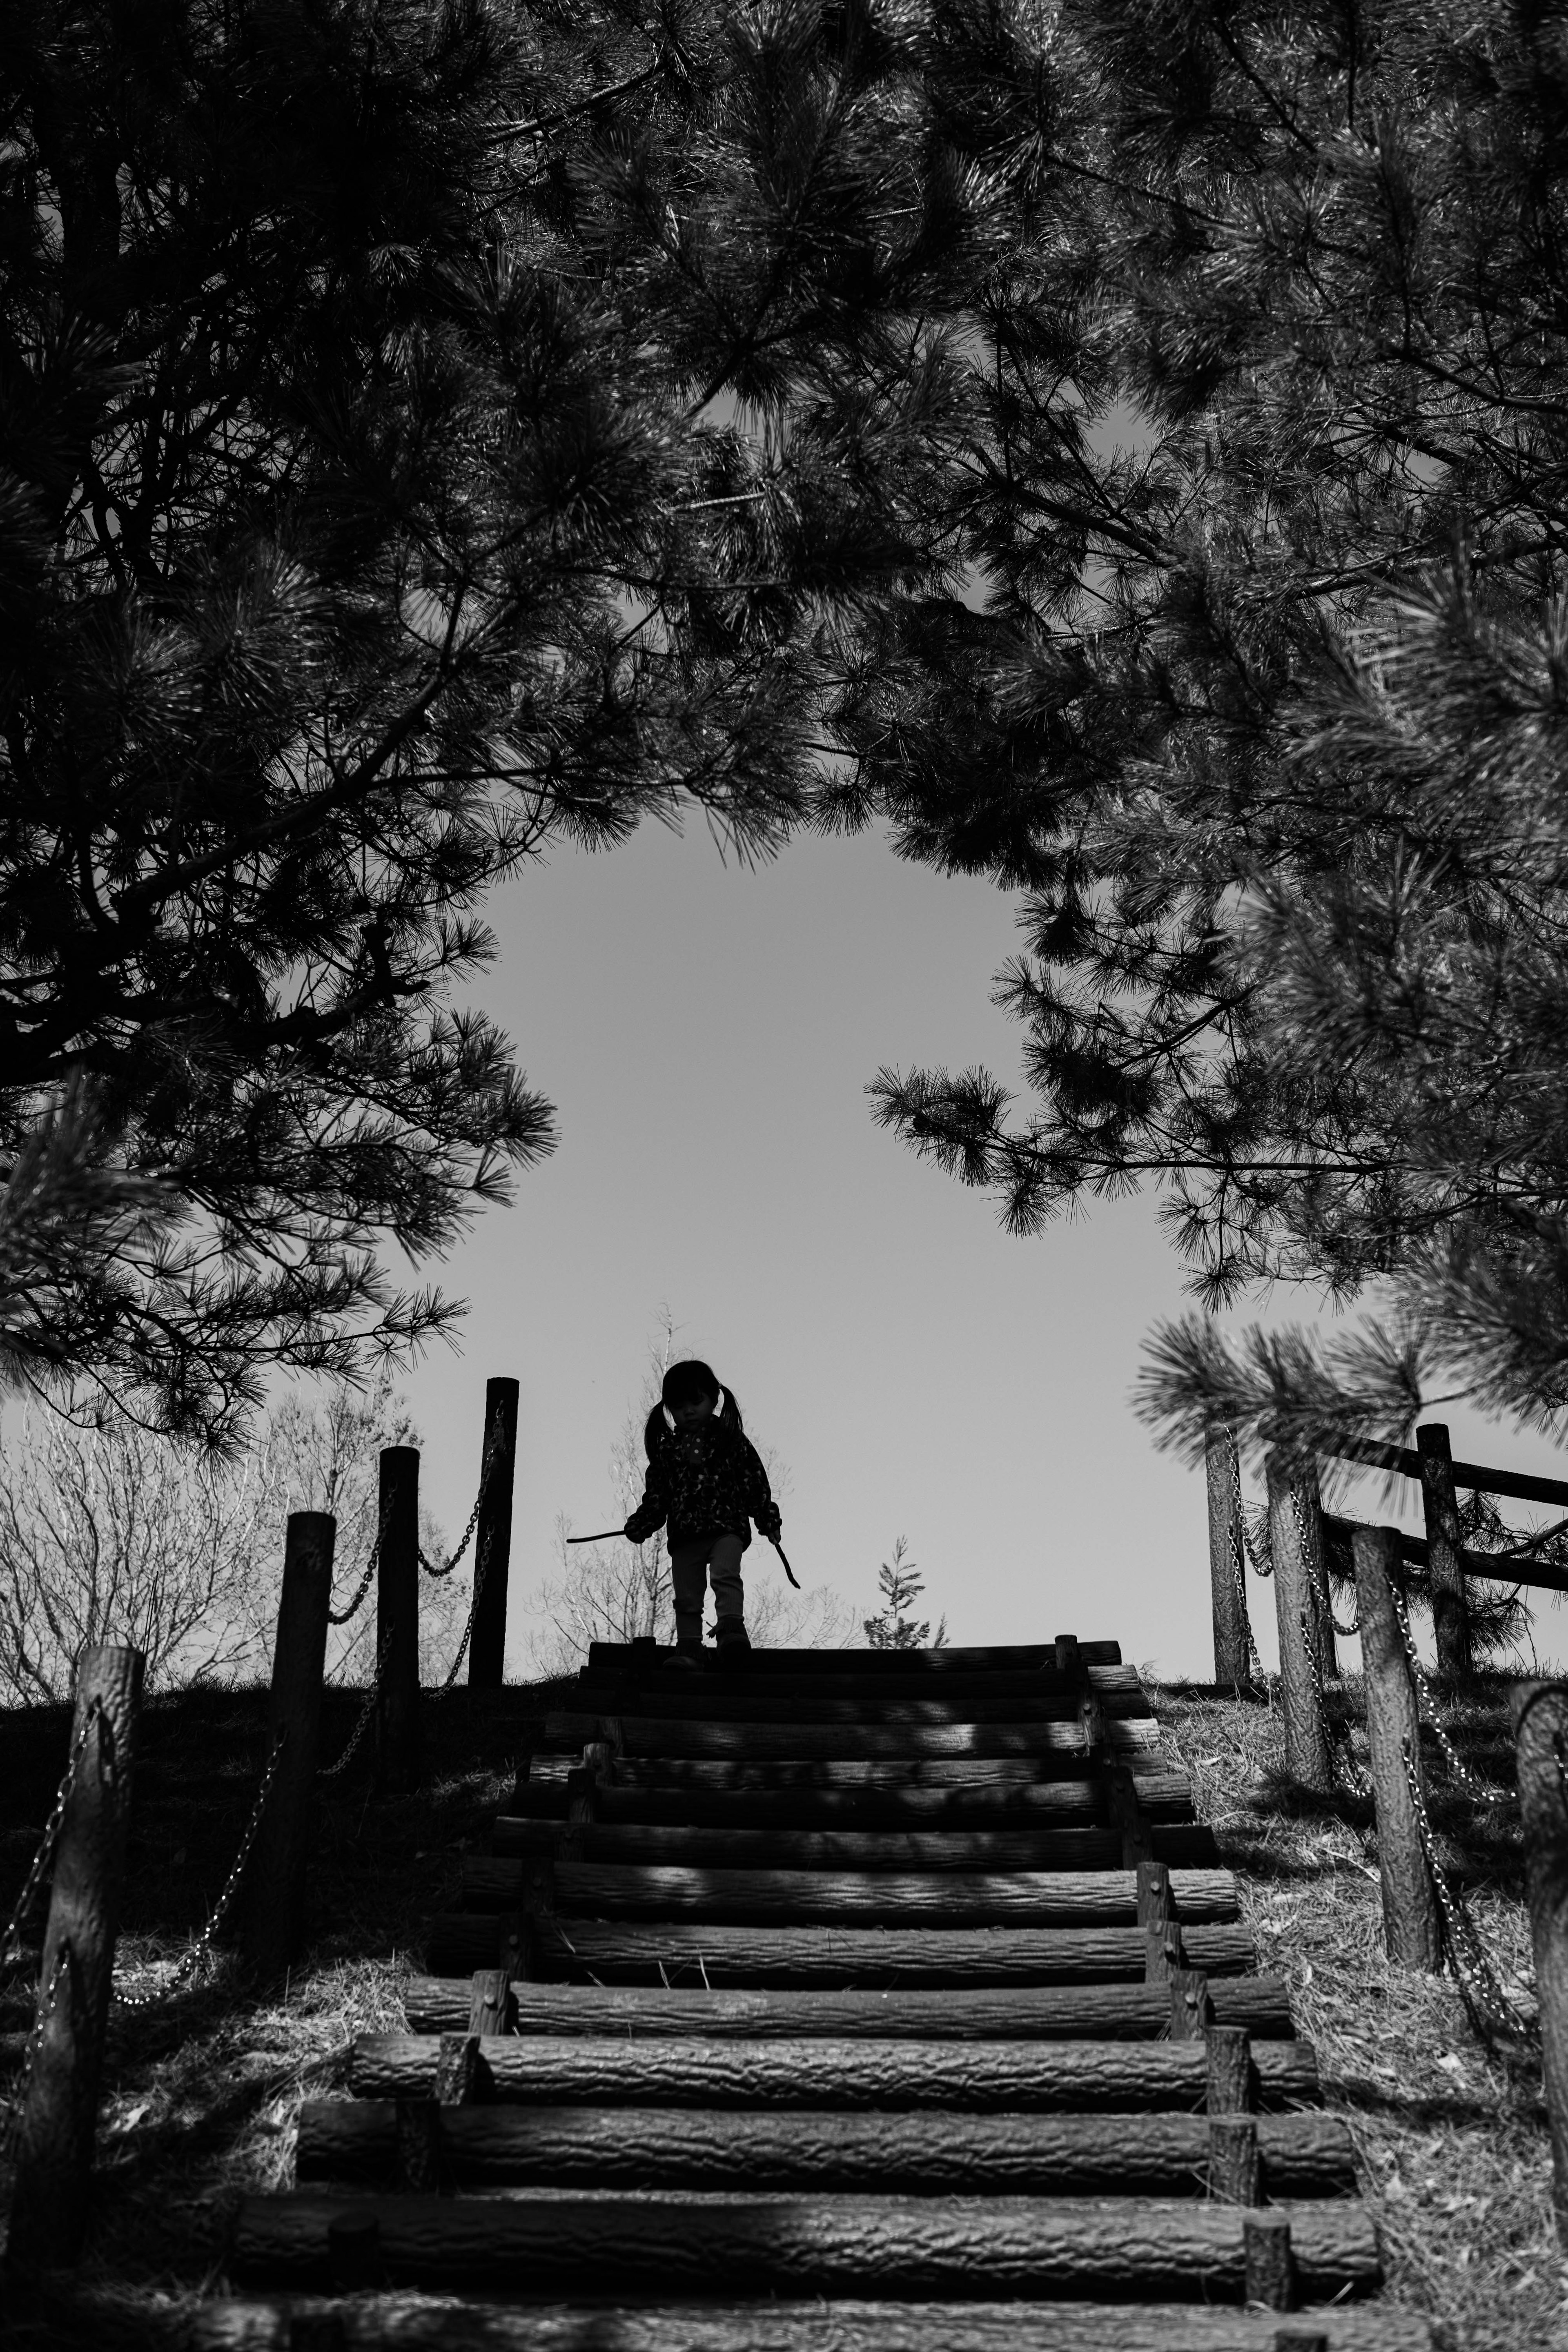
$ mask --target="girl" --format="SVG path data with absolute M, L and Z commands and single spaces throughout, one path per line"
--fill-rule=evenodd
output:
M 679 1654 L 694 1663 L 700 1659 L 705 1585 L 710 1575 L 715 1599 L 717 1644 L 721 1661 L 739 1663 L 751 1647 L 744 1623 L 741 1558 L 750 1542 L 752 1518 L 763 1534 L 776 1542 L 783 1528 L 763 1464 L 745 1434 L 734 1393 L 723 1391 L 710 1366 L 697 1360 L 671 1366 L 663 1380 L 661 1402 L 648 1416 L 644 1435 L 648 1465 L 643 1501 L 624 1525 L 626 1537 L 642 1543 L 667 1521 Z

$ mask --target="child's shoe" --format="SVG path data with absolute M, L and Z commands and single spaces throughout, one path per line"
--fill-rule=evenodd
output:
M 741 1667 L 748 1663 L 752 1646 L 743 1622 L 738 1618 L 718 1620 L 715 1629 L 719 1663 L 723 1667 Z
M 671 1660 L 672 1664 L 684 1671 L 700 1671 L 702 1664 L 702 1646 L 700 1637 L 689 1637 L 677 1640 Z

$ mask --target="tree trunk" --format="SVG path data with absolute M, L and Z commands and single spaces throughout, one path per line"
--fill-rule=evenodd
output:
M 1521 1685 L 1514 1695 L 1517 1770 L 1525 1846 L 1545 2086 L 1553 2155 L 1553 2202 L 1559 2242 L 1568 2249 L 1568 1801 L 1563 1777 L 1568 1750 L 1568 1683 Z
M 1250 1634 L 1245 1578 L 1245 1559 L 1235 1467 L 1234 1440 L 1211 1437 L 1205 1448 L 1205 1474 L 1215 1685 L 1241 1695 L 1251 1690 Z
M 1287 1774 L 1303 1787 L 1326 1794 L 1332 1789 L 1331 1759 L 1323 1705 L 1311 1651 L 1319 1608 L 1315 1581 L 1304 1552 L 1293 1496 L 1293 1486 L 1276 1456 L 1270 1454 L 1268 1468 L 1271 1549 L 1280 1660 Z
M 476 1577 L 482 1576 L 474 1604 L 468 1675 L 469 1687 L 500 1688 L 503 1682 L 520 1386 L 516 1379 L 494 1378 L 487 1383 L 481 1470 L 494 1434 L 499 1440 L 484 1488 L 475 1536 Z
M 1421 1771 L 1418 1715 L 1408 1660 L 1394 1603 L 1399 1552 L 1398 1532 L 1387 1528 L 1356 1527 L 1352 1537 L 1371 1774 L 1375 1805 L 1378 1855 L 1386 1942 L 1390 1958 L 1405 1966 L 1436 1971 L 1442 1961 L 1440 1916 L 1420 1837 L 1406 1759 L 1418 1777 Z

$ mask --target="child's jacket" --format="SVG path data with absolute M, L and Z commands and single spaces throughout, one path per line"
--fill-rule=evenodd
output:
M 723 1533 L 739 1535 L 743 1548 L 750 1544 L 752 1518 L 763 1535 L 775 1538 L 783 1524 L 761 1459 L 743 1433 L 717 1420 L 692 1431 L 666 1431 L 649 1462 L 643 1500 L 626 1523 L 626 1536 L 640 1544 L 668 1520 L 668 1540 L 671 1547 Z

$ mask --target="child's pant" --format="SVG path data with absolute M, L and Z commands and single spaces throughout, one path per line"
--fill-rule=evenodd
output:
M 710 1574 L 717 1619 L 742 1622 L 744 1602 L 741 1565 L 743 1544 L 737 1534 L 723 1532 L 670 1546 L 669 1555 L 678 1641 L 701 1641 L 705 1589 Z

